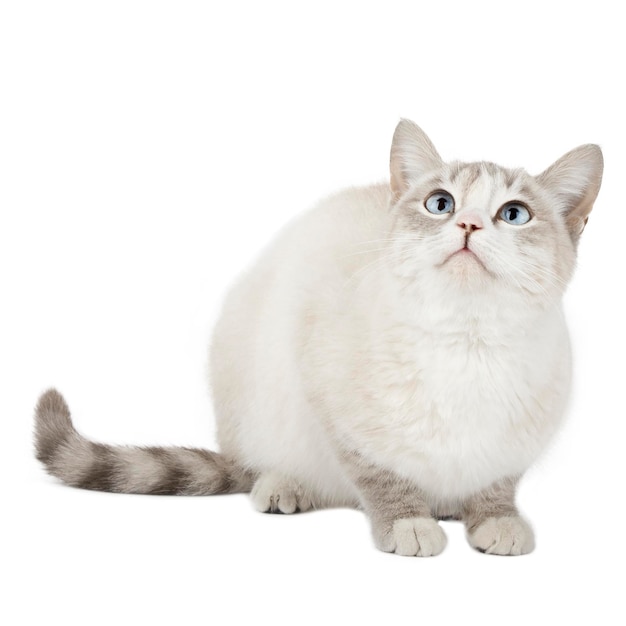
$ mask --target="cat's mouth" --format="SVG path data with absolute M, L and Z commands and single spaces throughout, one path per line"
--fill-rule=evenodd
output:
M 477 264 L 488 273 L 491 274 L 482 259 L 466 244 L 448 256 L 442 265 L 445 264 L 454 259 L 464 263 L 475 263 Z

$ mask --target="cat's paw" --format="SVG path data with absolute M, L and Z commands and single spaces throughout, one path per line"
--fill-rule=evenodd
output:
M 471 546 L 484 553 L 500 555 L 520 555 L 530 553 L 534 548 L 534 534 L 528 523 L 518 515 L 508 517 L 490 517 L 485 520 L 468 532 L 468 539 Z
M 445 547 L 447 540 L 445 533 L 435 519 L 424 517 L 416 517 L 395 520 L 391 526 L 381 532 L 375 528 L 374 534 L 377 547 L 383 551 L 405 556 L 434 556 L 440 554 Z
M 311 500 L 303 490 L 298 483 L 274 473 L 270 472 L 261 475 L 255 483 L 251 492 L 251 497 L 254 507 L 261 512 L 266 512 L 291 514 L 297 511 L 308 511 L 312 505 Z

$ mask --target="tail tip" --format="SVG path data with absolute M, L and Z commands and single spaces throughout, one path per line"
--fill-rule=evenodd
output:
M 39 398 L 35 412 L 35 439 L 36 455 L 38 459 L 47 464 L 59 443 L 67 438 L 68 433 L 74 430 L 71 420 L 69 408 L 63 396 L 55 389 L 51 388 L 44 392 Z
M 36 410 L 36 415 L 38 419 L 45 419 L 51 414 L 64 417 L 68 419 L 70 418 L 70 413 L 68 405 L 62 395 L 54 388 L 50 388 L 43 393 L 39 398 Z

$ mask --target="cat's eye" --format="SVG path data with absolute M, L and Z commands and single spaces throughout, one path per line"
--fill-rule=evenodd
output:
M 530 211 L 523 205 L 518 203 L 508 203 L 499 210 L 498 217 L 507 223 L 513 225 L 523 225 L 530 221 L 531 217 Z
M 450 194 L 444 191 L 437 191 L 428 197 L 425 202 L 425 207 L 430 213 L 438 215 L 449 213 L 454 210 L 454 199 Z

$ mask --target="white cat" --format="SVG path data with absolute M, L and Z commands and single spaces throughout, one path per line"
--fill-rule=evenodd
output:
M 90 442 L 74 431 L 65 401 L 54 389 L 41 396 L 37 411 L 37 453 L 50 472 L 71 485 L 87 488 L 136 493 L 206 494 L 249 490 L 257 510 L 288 513 L 326 506 L 360 506 L 370 518 L 377 547 L 403 555 L 429 556 L 441 553 L 447 540 L 436 519 L 451 517 L 465 521 L 471 546 L 492 554 L 525 554 L 534 548 L 532 529 L 518 514 L 514 502 L 517 481 L 547 445 L 561 421 L 569 393 L 571 357 L 560 300 L 574 268 L 577 243 L 600 187 L 603 165 L 600 148 L 588 144 L 571 151 L 538 176 L 488 163 L 444 163 L 426 135 L 413 123 L 402 119 L 395 132 L 391 152 L 391 184 L 345 190 L 292 222 L 229 294 L 214 334 L 211 355 L 211 378 L 221 453 L 189 448 L 114 447 Z

